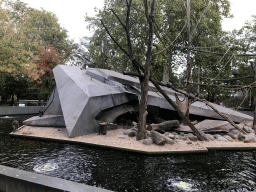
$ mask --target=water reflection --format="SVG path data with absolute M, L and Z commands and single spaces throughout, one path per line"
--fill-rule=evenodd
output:
M 49 162 L 57 164 L 59 168 L 52 171 L 42 173 L 49 175 L 77 182 L 108 189 L 115 191 L 182 191 L 187 190 L 177 186 L 182 182 L 189 184 L 188 191 L 251 191 L 256 190 L 256 155 L 255 151 L 239 152 L 231 152 L 227 151 L 217 152 L 211 152 L 207 154 L 181 155 L 155 156 L 149 156 L 133 154 L 126 152 L 120 152 L 112 150 L 92 148 L 80 146 L 33 140 L 27 140 L 12 138 L 6 135 L 0 134 L 0 164 L 34 172 L 33 168 L 37 165 L 43 165 Z M 3 126 L 2 122 L 0 129 L 7 130 Z

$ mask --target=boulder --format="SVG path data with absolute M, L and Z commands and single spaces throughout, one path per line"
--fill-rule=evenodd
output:
M 188 139 L 188 137 L 189 136 L 185 135 L 182 137 L 182 141 L 183 139 L 184 141 Z
M 235 129 L 234 129 L 229 132 L 235 135 L 237 135 L 241 132 L 239 130 Z
M 247 138 L 245 136 L 245 135 L 241 133 L 239 133 L 238 136 L 238 140 L 242 141 Z
M 250 133 L 251 131 L 250 132 L 250 127 L 246 126 L 244 126 L 243 129 L 246 133 Z
M 198 141 L 198 138 L 194 135 L 190 133 L 186 136 L 192 141 Z
M 231 137 L 231 138 L 236 140 L 238 137 L 238 135 L 233 134 L 230 132 L 226 134 Z
M 217 141 L 223 142 L 227 142 L 228 140 L 225 138 L 221 136 L 218 136 L 217 139 Z
M 191 143 L 192 145 L 192 141 L 187 141 L 186 143 L 190 145 Z
M 255 134 L 251 133 L 247 135 L 245 141 L 244 139 L 244 143 L 256 143 L 256 138 Z
M 254 133 L 255 135 L 255 131 L 249 126 L 244 126 L 244 130 L 248 133 Z
M 224 135 L 223 137 L 229 141 L 232 142 L 235 140 L 228 135 Z
M 136 131 L 130 131 L 128 134 L 129 137 L 135 137 L 137 133 Z
M 128 135 L 131 131 L 132 130 L 128 129 L 124 131 L 124 135 Z
M 210 134 L 206 134 L 206 136 L 207 136 L 209 140 L 214 141 L 215 140 L 214 136 Z
M 153 144 L 153 140 L 150 138 L 146 138 L 148 139 L 145 139 L 141 142 L 145 145 L 149 145 Z

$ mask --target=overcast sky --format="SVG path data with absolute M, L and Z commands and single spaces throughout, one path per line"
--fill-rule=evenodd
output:
M 29 6 L 40 9 L 41 7 L 48 11 L 50 11 L 57 15 L 58 18 L 61 25 L 68 30 L 68 34 L 70 38 L 75 40 L 75 42 L 79 42 L 80 37 L 90 34 L 86 28 L 86 24 L 84 20 L 84 17 L 86 13 L 90 16 L 95 15 L 94 8 L 95 7 L 102 9 L 104 0 L 74 0 L 70 1 L 56 0 L 41 0 L 43 1 L 35 0 L 22 0 L 30 5 Z M 251 15 L 256 14 L 256 0 L 230 0 L 231 4 L 231 11 L 234 16 L 234 19 L 225 19 L 223 22 L 223 30 L 229 30 L 238 29 L 242 27 L 246 20 L 251 20 Z

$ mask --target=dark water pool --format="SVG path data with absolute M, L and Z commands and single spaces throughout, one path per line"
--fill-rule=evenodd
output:
M 41 165 L 47 163 L 56 163 L 59 167 L 52 172 L 42 173 L 48 175 L 103 188 L 115 191 L 162 191 L 225 191 L 252 191 L 256 190 L 256 151 L 238 151 L 234 152 L 224 151 L 213 151 L 206 154 L 182 155 L 149 156 L 134 154 L 112 150 L 84 147 L 76 145 L 64 144 L 31 140 L 27 140 L 12 138 L 4 134 L 11 131 L 11 123 L 13 119 L 0 117 L 0 164 L 28 171 L 34 172 L 33 168 L 37 165 Z M 28 116 L 19 116 L 19 121 Z M 188 187 L 180 188 L 183 184 Z

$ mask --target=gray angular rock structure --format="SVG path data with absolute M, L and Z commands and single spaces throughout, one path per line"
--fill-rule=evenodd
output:
M 22 122 L 26 125 L 41 126 L 66 127 L 70 138 L 71 137 L 79 136 L 98 132 L 98 127 L 99 121 L 112 122 L 120 115 L 130 112 L 130 113 L 138 111 L 138 106 L 140 95 L 139 80 L 136 78 L 124 75 L 114 71 L 103 69 L 96 69 L 92 68 L 86 69 L 80 69 L 79 67 L 64 65 L 58 65 L 53 70 L 56 83 L 56 87 L 53 92 L 49 100 L 42 117 L 36 116 Z M 174 109 L 161 95 L 154 87 L 151 83 L 150 86 L 148 100 L 149 110 L 152 106 L 158 109 L 163 109 L 173 113 Z M 199 116 L 208 117 L 216 119 L 223 119 L 203 103 L 199 102 L 194 102 L 190 108 L 190 114 Z M 235 122 L 248 121 L 252 120 L 252 117 L 218 105 L 212 104 L 217 109 Z M 164 88 L 171 99 L 175 101 L 175 91 L 166 87 Z M 178 94 L 178 96 L 183 97 L 182 95 Z

